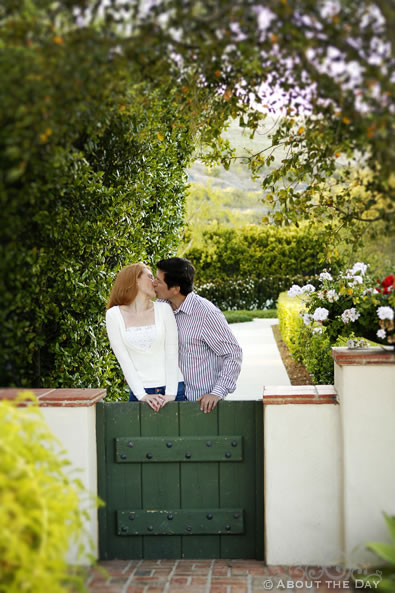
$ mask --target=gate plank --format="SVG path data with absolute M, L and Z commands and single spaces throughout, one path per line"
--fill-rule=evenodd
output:
M 146 510 L 171 509 L 180 508 L 180 475 L 178 463 L 158 463 L 152 464 L 141 464 L 142 468 L 143 493 L 142 508 Z M 175 436 L 179 434 L 179 402 L 174 402 L 168 404 L 158 412 L 154 412 L 147 404 L 141 404 L 141 437 Z M 143 536 L 144 558 L 156 559 L 163 558 L 181 558 L 181 536 Z
M 120 436 L 140 435 L 140 404 L 126 402 L 104 403 L 106 430 L 107 473 L 106 478 L 108 484 L 106 505 L 107 519 L 107 538 L 104 545 L 109 552 L 111 558 L 127 559 L 132 558 L 142 558 L 143 549 L 141 536 L 130 538 L 123 538 L 117 535 L 116 513 L 118 509 L 133 507 L 141 508 L 142 487 L 141 480 L 141 464 L 131 464 L 125 467 L 115 463 L 115 439 Z M 107 553 L 104 557 L 108 557 Z
M 243 435 L 244 441 L 244 463 L 220 463 L 220 507 L 237 506 L 244 509 L 246 534 L 229 537 L 221 536 L 221 558 L 257 558 L 256 553 L 257 544 L 256 537 L 259 531 L 263 538 L 263 524 L 257 525 L 258 517 L 261 522 L 261 515 L 257 515 L 257 504 L 263 506 L 263 496 L 258 494 L 259 498 L 257 501 L 257 487 L 256 438 L 257 406 L 255 401 L 238 401 L 224 402 L 219 405 L 219 434 L 222 435 L 238 433 Z M 248 489 L 244 486 L 249 483 Z
M 210 508 L 214 509 L 219 507 L 218 462 L 198 462 L 193 464 L 181 463 L 181 508 Z M 205 414 L 200 411 L 200 403 L 188 402 L 180 405 L 180 436 L 209 436 L 218 434 L 218 407 L 209 414 Z M 191 535 L 182 537 L 182 558 L 219 558 L 220 544 L 219 536 L 213 535 L 197 536 Z

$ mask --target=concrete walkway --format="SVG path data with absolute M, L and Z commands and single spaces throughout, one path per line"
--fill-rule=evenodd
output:
M 243 360 L 242 369 L 237 384 L 236 391 L 226 398 L 230 400 L 257 399 L 262 398 L 264 385 L 291 385 L 272 332 L 272 326 L 278 324 L 278 319 L 255 319 L 251 322 L 239 323 L 229 325 L 243 349 Z

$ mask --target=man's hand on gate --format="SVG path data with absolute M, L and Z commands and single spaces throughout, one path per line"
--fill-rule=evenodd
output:
M 205 413 L 209 413 L 210 412 L 215 408 L 217 404 L 221 399 L 220 397 L 214 394 L 207 393 L 200 397 L 197 401 L 200 401 L 200 410 Z

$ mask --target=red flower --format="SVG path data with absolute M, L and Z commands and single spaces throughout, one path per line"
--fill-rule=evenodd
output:
M 381 285 L 383 288 L 382 292 L 381 290 L 379 291 L 383 293 L 383 294 L 387 294 L 391 293 L 394 288 L 395 284 L 395 276 L 392 274 L 383 279 L 382 283 L 381 281 Z

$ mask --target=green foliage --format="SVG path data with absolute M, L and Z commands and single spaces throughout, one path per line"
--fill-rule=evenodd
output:
M 285 292 L 280 294 L 278 301 L 277 308 L 279 323 L 282 339 L 286 344 L 291 354 L 295 360 L 304 364 L 316 384 L 332 384 L 334 379 L 334 372 L 333 361 L 331 357 L 331 347 L 338 344 L 331 344 L 329 338 L 325 333 L 312 335 L 304 324 L 300 314 L 306 309 L 301 299 L 290 297 Z
M 196 284 L 195 289 L 199 295 L 211 301 L 222 310 L 245 310 L 254 311 L 258 309 L 271 309 L 279 294 L 283 290 L 294 281 L 311 281 L 316 277 L 288 276 L 250 277 L 248 278 L 233 277 L 225 278 L 222 276 L 212 278 L 212 281 Z
M 384 518 L 388 529 L 389 535 L 391 539 L 391 543 L 371 542 L 366 547 L 376 554 L 378 558 L 387 563 L 382 569 L 380 578 L 377 574 L 369 576 L 365 579 L 365 582 L 370 584 L 370 588 L 374 588 L 381 593 L 392 593 L 395 589 L 395 517 L 384 513 Z
M 324 274 L 307 294 L 302 287 L 294 286 L 292 290 L 301 291 L 306 307 L 305 323 L 311 334 L 325 332 L 332 343 L 340 336 L 346 339 L 355 335 L 359 337 L 385 344 L 395 343 L 394 329 L 395 281 L 394 275 L 389 275 L 380 283 L 368 273 L 366 264 L 359 262 L 352 267 L 335 275 Z M 320 311 L 323 316 L 315 317 Z
M 261 192 L 249 192 L 229 187 L 225 189 L 213 186 L 209 180 L 205 185 L 194 182 L 190 183 L 186 204 L 186 213 L 184 223 L 184 228 L 181 238 L 181 242 L 178 248 L 178 253 L 182 256 L 193 247 L 202 247 L 205 241 L 204 232 L 210 224 L 213 229 L 222 227 L 237 228 L 251 223 L 256 224 L 260 222 L 262 215 Z
M 10 14 L 0 9 L 0 43 L 3 58 L 0 62 L 0 205 L 2 212 L 1 239 L 6 248 L 0 262 L 3 342 L 0 357 L 0 384 L 10 386 L 105 387 L 118 393 L 124 387 L 122 374 L 108 344 L 104 324 L 105 303 L 115 274 L 123 265 L 142 260 L 150 262 L 175 251 L 181 224 L 187 179 L 185 171 L 193 148 L 189 112 L 194 107 L 180 105 L 176 88 L 154 88 L 147 82 L 141 84 L 142 71 L 116 54 L 109 59 L 112 41 L 95 27 L 74 27 L 60 16 L 71 17 L 71 13 L 60 11 L 53 23 L 44 3 L 31 2 L 24 8 L 20 3 L 9 5 Z
M 67 564 L 65 556 L 71 542 L 78 542 L 87 512 L 80 509 L 82 505 L 86 506 L 88 495 L 79 479 L 72 476 L 68 462 L 45 422 L 33 396 L 27 408 L 19 408 L 12 402 L 4 400 L 0 402 L 0 422 L 2 427 L 0 440 L 0 593 L 41 593 L 45 591 L 53 593 L 67 593 L 71 589 L 85 591 L 83 579 L 77 572 L 73 574 Z M 80 548 L 78 553 L 86 555 L 86 550 Z
M 277 313 L 276 309 L 268 309 L 264 310 L 236 310 L 227 310 L 223 311 L 224 316 L 229 324 L 236 323 L 251 321 L 256 318 L 268 318 L 272 319 L 277 317 Z
M 202 233 L 201 245 L 188 249 L 184 255 L 196 266 L 196 289 L 199 294 L 213 301 L 221 310 L 232 309 L 257 309 L 270 307 L 277 298 L 280 292 L 296 281 L 308 282 L 314 279 L 316 275 L 322 268 L 322 262 L 328 254 L 328 246 L 319 230 L 303 226 L 299 228 L 281 228 L 270 226 L 247 225 L 236 228 L 229 228 L 210 225 Z M 339 261 L 334 258 L 334 265 Z
M 304 226 L 297 228 L 280 228 L 269 226 L 246 225 L 242 227 L 234 229 L 224 227 L 208 226 L 203 232 L 203 246 L 186 251 L 185 256 L 192 261 L 197 270 L 197 282 L 210 282 L 214 278 L 220 278 L 239 277 L 244 279 L 277 276 L 314 276 L 320 272 L 328 256 L 328 247 L 325 236 L 320 228 Z M 334 258 L 334 264 L 339 262 Z

